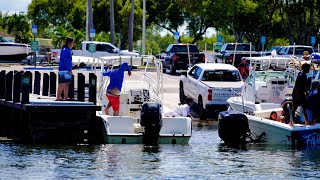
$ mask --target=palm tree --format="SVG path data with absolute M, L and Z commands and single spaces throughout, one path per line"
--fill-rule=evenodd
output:
M 132 0 L 131 5 L 131 9 L 129 19 L 129 28 L 128 37 L 129 51 L 132 52 L 133 48 L 133 32 L 134 16 L 134 6 L 135 0 Z
M 115 29 L 114 16 L 114 0 L 110 0 L 110 43 L 113 44 L 114 44 Z

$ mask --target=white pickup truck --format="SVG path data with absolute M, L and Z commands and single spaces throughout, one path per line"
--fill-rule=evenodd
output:
M 233 66 L 228 64 L 212 63 L 203 63 L 194 65 L 187 73 L 187 75 L 182 75 L 180 79 L 179 88 L 179 94 L 180 102 L 184 103 L 185 98 L 188 97 L 192 98 L 194 102 L 198 104 L 199 115 L 201 119 L 207 119 L 207 112 L 209 111 L 213 113 L 216 113 L 220 111 L 227 110 L 228 105 L 227 100 L 230 97 L 234 96 L 238 96 L 241 92 L 244 84 L 242 80 L 238 69 Z
M 129 52 L 125 50 L 121 50 L 112 44 L 111 43 L 94 41 L 83 41 L 81 44 L 81 49 L 79 50 L 72 50 L 74 56 L 75 56 L 95 57 L 96 58 L 110 56 L 123 56 L 138 57 L 142 56 L 139 53 L 135 52 Z M 60 53 L 61 49 L 51 49 L 51 59 L 57 61 L 55 62 L 59 62 L 60 57 Z M 92 43 L 96 44 L 96 52 L 94 53 L 89 52 L 89 44 L 90 44 Z

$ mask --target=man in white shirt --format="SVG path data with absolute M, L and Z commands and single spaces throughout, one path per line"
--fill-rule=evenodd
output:
M 185 103 L 186 101 L 186 104 L 180 105 L 176 107 L 172 110 L 168 111 L 169 112 L 164 113 L 164 117 L 185 117 L 189 116 L 190 112 L 190 107 L 192 106 L 193 102 L 194 101 L 190 98 L 186 98 Z

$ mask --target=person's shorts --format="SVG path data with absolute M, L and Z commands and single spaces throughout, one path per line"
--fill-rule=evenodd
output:
M 113 111 L 119 111 L 120 107 L 120 97 L 119 95 L 115 95 L 108 93 L 106 93 L 106 97 L 107 97 L 112 107 Z
M 72 75 L 67 72 L 69 71 L 60 71 L 59 74 L 59 83 L 65 83 L 73 81 L 72 80 Z

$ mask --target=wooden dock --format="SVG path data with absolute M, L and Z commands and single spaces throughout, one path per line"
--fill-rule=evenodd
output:
M 100 111 L 101 107 L 96 105 L 97 81 L 96 75 L 92 73 L 89 74 L 89 84 L 85 84 L 85 76 L 81 73 L 77 74 L 76 89 L 75 86 L 74 77 L 70 85 L 69 96 L 73 101 L 55 101 L 58 78 L 57 72 L 52 71 L 50 72 L 45 71 L 41 73 L 38 71 L 8 71 L 2 70 L 0 74 L 0 137 L 4 139 L 12 139 L 13 141 L 25 143 L 72 143 L 98 143 L 100 138 L 99 133 L 101 124 L 96 117 L 96 111 Z M 89 91 L 88 95 L 86 98 L 85 89 Z

